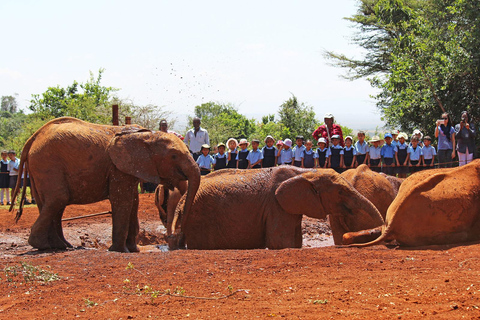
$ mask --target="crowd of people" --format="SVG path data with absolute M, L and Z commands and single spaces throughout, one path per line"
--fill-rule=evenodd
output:
M 20 161 L 16 156 L 16 152 L 13 150 L 7 151 L 5 150 L 1 152 L 0 169 L 0 206 L 5 204 L 9 205 L 11 204 L 10 199 L 12 195 L 17 182 Z M 3 201 L 6 200 L 6 202 Z
M 470 123 L 468 112 L 463 111 L 461 123 L 453 126 L 449 114 L 444 113 L 441 119 L 436 121 L 435 137 L 438 138 L 437 149 L 432 145 L 433 141 L 430 136 L 423 136 L 420 130 L 416 129 L 410 138 L 407 134 L 396 130 L 384 134 L 383 140 L 378 135 L 366 142 L 366 134 L 362 130 L 357 133 L 356 142 L 352 136 L 343 137 L 342 127 L 334 123 L 334 116 L 328 112 L 324 118 L 324 125 L 319 126 L 311 135 L 318 142 L 315 150 L 312 139 L 306 139 L 302 136 L 297 136 L 294 143 L 289 139 L 276 141 L 270 134 L 264 140 L 265 146 L 260 149 L 260 141 L 256 139 L 249 141 L 242 139 L 238 142 L 235 138 L 231 138 L 225 143 L 219 143 L 212 154 L 207 130 L 201 127 L 201 121 L 198 117 L 193 120 L 193 128 L 188 131 L 184 140 L 200 168 L 202 176 L 214 170 L 220 170 L 226 168 L 251 169 L 273 167 L 279 165 L 292 165 L 304 168 L 331 168 L 339 172 L 364 164 L 369 166 L 372 170 L 404 178 L 410 173 L 429 168 L 440 167 L 451 167 L 457 154 L 460 166 L 467 164 L 473 160 L 475 148 L 475 127 Z

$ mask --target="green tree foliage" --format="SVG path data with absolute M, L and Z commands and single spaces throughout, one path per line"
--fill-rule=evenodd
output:
M 2 96 L 1 99 L 1 106 L 0 110 L 3 112 L 16 113 L 18 108 L 18 103 L 16 99 L 16 97 L 19 95 L 15 94 L 15 96 Z
M 254 133 L 250 136 L 250 140 L 254 138 L 260 140 L 262 147 L 264 144 L 264 140 L 267 135 L 271 135 L 276 141 L 288 138 L 292 137 L 291 136 L 289 129 L 282 123 L 278 121 L 275 121 L 275 115 L 269 115 L 262 117 L 262 121 L 256 124 L 256 129 Z
M 112 115 L 111 108 L 112 93 L 118 90 L 114 88 L 102 86 L 101 83 L 102 74 L 104 70 L 100 68 L 97 78 L 90 72 L 90 78 L 86 83 L 80 84 L 76 81 L 71 85 L 66 88 L 56 87 L 49 87 L 45 93 L 33 95 L 29 109 L 37 116 L 44 120 L 65 116 L 73 117 L 94 123 L 110 124 Z
M 375 98 L 388 126 L 401 128 L 403 132 L 412 132 L 416 127 L 431 135 L 434 131 L 434 124 L 444 109 L 451 114 L 455 123 L 459 123 L 461 110 L 468 110 L 477 124 L 480 117 L 480 32 L 480 15 L 477 1 L 456 0 L 360 0 L 357 14 L 349 18 L 360 30 L 353 38 L 354 42 L 366 50 L 366 55 L 360 59 L 356 59 L 332 52 L 327 52 L 326 56 L 334 61 L 335 65 L 348 69 L 347 78 L 353 79 L 367 77 L 373 86 L 381 90 Z
M 292 95 L 293 96 L 283 103 L 279 108 L 278 113 L 280 117 L 280 123 L 283 124 L 290 134 L 290 138 L 294 138 L 299 135 L 303 136 L 307 139 L 311 138 L 311 135 L 316 128 L 319 122 L 315 118 L 315 113 L 311 106 L 307 106 L 303 103 L 299 103 L 296 96 Z
M 221 142 L 225 143 L 229 138 L 233 137 L 238 139 L 243 138 L 248 138 L 255 130 L 255 122 L 253 119 L 249 119 L 243 115 L 238 113 L 237 109 L 233 106 L 229 104 L 221 104 L 213 102 L 209 102 L 195 107 L 195 116 L 201 118 L 201 126 L 208 130 L 210 139 L 212 146 L 216 145 Z M 192 124 L 192 118 L 189 118 L 189 124 Z

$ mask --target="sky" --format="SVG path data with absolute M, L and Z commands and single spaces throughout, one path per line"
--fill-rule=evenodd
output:
M 32 94 L 41 94 L 50 87 L 71 85 L 74 81 L 85 82 L 101 68 L 105 69 L 101 84 L 121 89 L 115 94 L 122 99 L 128 99 L 139 105 L 153 104 L 161 106 L 181 123 L 193 112 L 195 106 L 210 101 L 233 104 L 243 115 L 259 119 L 264 115 L 276 113 L 280 105 L 294 95 L 302 102 L 313 108 L 319 120 L 326 113 L 333 113 L 336 122 L 357 130 L 369 130 L 384 126 L 371 95 L 376 93 L 366 80 L 347 81 L 341 77 L 346 71 L 329 65 L 323 56 L 325 49 L 361 58 L 362 50 L 351 42 L 351 38 L 356 30 L 351 23 L 342 18 L 355 14 L 358 4 L 357 0 L 315 1 L 181 1 L 106 1 L 0 0 L 0 32 L 3 45 L 0 51 L 0 96 L 17 94 L 20 108 L 27 110 Z

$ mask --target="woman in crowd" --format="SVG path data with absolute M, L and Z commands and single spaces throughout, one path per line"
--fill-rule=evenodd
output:
M 461 122 L 455 126 L 456 137 L 457 145 L 456 149 L 457 149 L 459 160 L 459 167 L 472 162 L 475 148 L 475 139 L 476 133 L 474 125 L 470 123 L 470 119 L 469 115 L 467 111 L 463 111 L 461 115 Z
M 436 121 L 435 135 L 438 139 L 438 153 L 439 167 L 443 168 L 448 167 L 452 167 L 452 161 L 455 157 L 455 151 L 453 147 L 455 146 L 455 130 L 452 124 L 451 118 L 448 113 L 442 113 L 442 119 Z

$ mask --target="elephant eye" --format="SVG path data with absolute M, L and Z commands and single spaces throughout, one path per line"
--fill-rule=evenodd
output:
M 172 155 L 172 160 L 176 160 L 177 159 L 177 155 L 175 154 Z

